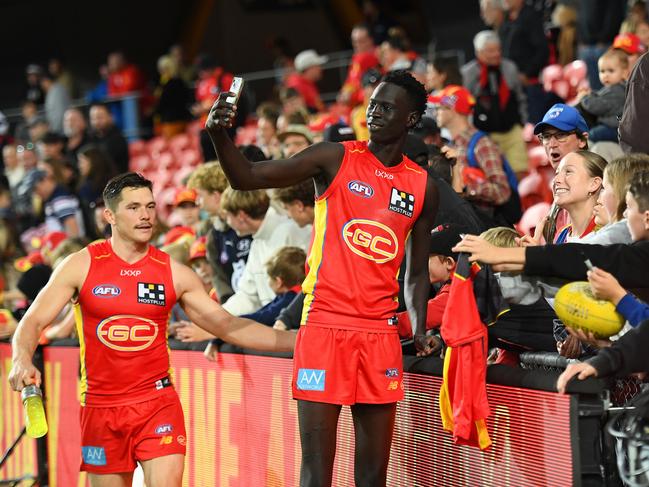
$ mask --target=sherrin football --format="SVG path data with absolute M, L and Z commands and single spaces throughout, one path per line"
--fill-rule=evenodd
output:
M 619 332 L 625 323 L 625 319 L 615 310 L 615 306 L 610 301 L 597 299 L 593 294 L 588 281 L 577 281 L 562 286 L 556 294 L 554 303 L 555 311 L 560 320 L 567 326 L 576 329 L 581 329 L 587 333 L 592 332 L 597 338 L 607 338 Z

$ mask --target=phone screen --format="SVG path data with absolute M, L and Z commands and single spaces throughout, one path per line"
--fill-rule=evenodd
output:
M 234 77 L 231 85 L 228 91 L 235 95 L 227 98 L 226 97 L 226 101 L 231 104 L 236 104 L 239 98 L 242 91 L 244 80 L 240 77 Z

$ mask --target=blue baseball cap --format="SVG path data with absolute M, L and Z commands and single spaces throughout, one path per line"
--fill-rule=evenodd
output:
M 559 103 L 554 105 L 547 111 L 542 120 L 534 127 L 534 134 L 540 133 L 546 125 L 550 126 L 565 132 L 576 130 L 581 133 L 588 132 L 589 128 L 579 111 L 573 107 Z

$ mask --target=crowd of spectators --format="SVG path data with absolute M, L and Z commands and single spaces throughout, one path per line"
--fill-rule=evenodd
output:
M 404 29 L 390 23 L 359 24 L 351 30 L 352 55 L 346 77 L 334 102 L 326 105 L 317 86 L 329 58 L 306 46 L 293 58 L 283 60 L 274 97 L 253 107 L 244 90 L 233 133 L 242 152 L 252 161 L 290 157 L 315 143 L 369 139 L 364 115 L 372 93 L 388 70 L 408 70 L 430 93 L 426 115 L 408 137 L 404 154 L 428 170 L 439 186 L 440 206 L 430 248 L 429 272 L 438 294 L 430 298 L 428 332 L 438 333 L 457 255 L 451 250 L 464 233 L 480 234 L 498 248 L 576 242 L 598 245 L 635 245 L 649 228 L 646 185 L 640 184 L 627 193 L 627 184 L 647 178 L 649 150 L 644 128 L 649 121 L 647 85 L 649 22 L 645 1 L 606 1 L 558 2 L 551 17 L 520 0 L 479 0 L 486 29 L 473 34 L 475 59 L 460 67 L 455 57 L 439 56 L 426 60 L 413 48 Z M 158 82 L 149 84 L 140 69 L 119 52 L 109 54 L 101 79 L 82 107 L 72 105 L 79 97 L 77 82 L 60 59 L 52 59 L 46 69 L 33 63 L 26 67 L 26 87 L 21 119 L 3 139 L 0 191 L 0 250 L 4 308 L 0 337 L 9 337 L 21 315 L 62 257 L 88 242 L 109 236 L 110 230 L 103 217 L 102 187 L 117 173 L 134 169 L 153 180 L 159 213 L 156 244 L 193 268 L 224 309 L 285 330 L 298 328 L 303 296 L 299 289 L 311 233 L 315 196 L 312 181 L 281 190 L 241 191 L 230 188 L 203 127 L 212 103 L 229 87 L 234 75 L 205 53 L 188 63 L 180 46 L 174 46 L 157 60 Z M 489 329 L 493 360 L 515 365 L 522 350 L 556 351 L 570 358 L 585 357 L 612 342 L 560 330 L 551 304 L 557 281 L 501 272 L 497 279 L 513 310 Z M 214 358 L 220 343 L 191 323 L 179 308 L 172 315 L 171 335 Z M 141 118 L 152 122 L 154 136 L 149 140 L 126 141 L 119 98 L 137 92 Z M 43 344 L 53 339 L 74 339 L 71 311 L 42 333 Z M 594 294 L 607 298 L 606 283 L 595 273 L 592 278 Z M 612 281 L 618 307 L 631 300 Z M 413 336 L 404 313 L 399 326 L 404 339 Z

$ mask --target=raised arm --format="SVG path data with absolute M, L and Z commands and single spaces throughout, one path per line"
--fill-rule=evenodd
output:
M 40 292 L 20 322 L 12 340 L 12 369 L 9 375 L 9 381 L 13 389 L 19 391 L 25 386 L 34 383 L 39 386 L 41 382 L 41 373 L 32 365 L 32 357 L 38 343 L 39 331 L 54 320 L 63 308 L 72 298 L 82 284 L 89 267 L 90 259 L 87 251 L 85 249 L 70 256 L 56 268 L 47 284 Z
M 192 322 L 225 341 L 241 347 L 257 349 L 257 350 L 282 352 L 293 351 L 296 334 L 291 332 L 276 330 L 272 328 L 247 319 L 236 317 L 230 314 L 208 296 L 195 273 L 187 267 L 174 261 L 172 265 L 172 272 L 178 300 Z
M 423 209 L 412 230 L 408 243 L 408 248 L 406 254 L 406 271 L 404 283 L 404 292 L 405 302 L 411 322 L 415 324 L 416 329 L 415 336 L 415 345 L 419 355 L 429 355 L 432 351 L 432 347 L 425 337 L 426 327 L 426 313 L 430 284 L 428 270 L 428 258 L 430 246 L 430 235 L 437 212 L 439 198 L 436 185 L 430 176 L 427 181 L 427 186 Z
M 232 94 L 226 92 L 221 94 L 212 107 L 206 123 L 206 129 L 211 139 L 223 169 L 232 187 L 236 189 L 245 190 L 283 187 L 292 185 L 309 178 L 324 176 L 329 183 L 337 172 L 342 160 L 344 152 L 342 145 L 333 143 L 319 143 L 308 148 L 288 159 L 284 159 L 252 163 L 242 155 L 228 135 L 225 129 L 231 126 L 236 107 L 226 102 L 226 98 Z

